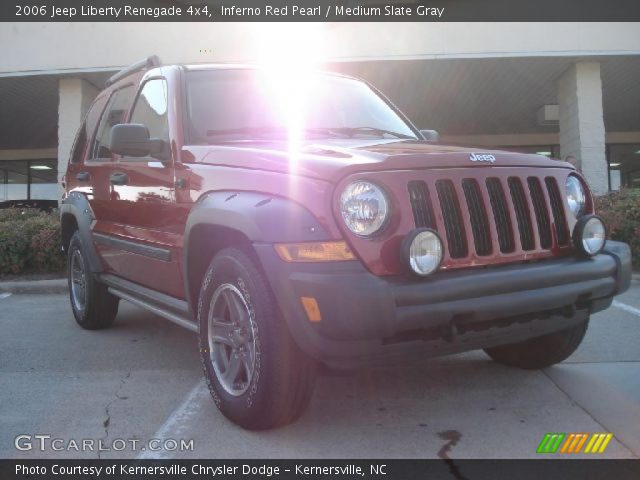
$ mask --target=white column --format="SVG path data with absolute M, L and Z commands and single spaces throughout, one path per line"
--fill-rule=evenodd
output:
M 600 64 L 596 62 L 578 62 L 571 66 L 560 78 L 558 84 L 558 92 L 560 139 L 560 152 L 562 160 L 571 155 L 577 159 L 577 164 L 595 194 L 602 194 L 608 192 L 608 177 L 605 147 L 605 132 L 603 116 L 602 91 L 602 84 L 600 72 Z
M 69 161 L 70 153 L 77 131 L 85 115 L 93 100 L 99 92 L 97 88 L 85 80 L 80 78 L 61 78 L 59 82 L 58 130 L 58 183 L 61 179 L 65 172 Z

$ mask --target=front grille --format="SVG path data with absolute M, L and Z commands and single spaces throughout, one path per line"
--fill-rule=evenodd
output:
M 488 220 L 479 186 L 476 180 L 472 179 L 463 179 L 462 185 L 470 218 L 476 252 L 479 255 L 488 255 L 492 253 L 492 248 L 491 235 Z
M 411 202 L 412 210 L 415 224 L 417 228 L 430 228 L 434 229 L 436 227 L 434 214 L 430 199 L 429 198 L 429 191 L 426 182 L 422 181 L 411 181 L 408 185 L 408 189 Z
M 551 207 L 555 225 L 555 229 L 557 237 L 557 243 L 561 246 L 569 244 L 569 235 L 564 212 L 562 200 L 555 178 L 551 177 L 546 177 L 545 181 L 550 199 Z
M 549 214 L 547 210 L 543 191 L 539 179 L 535 177 L 529 177 L 527 180 L 536 218 L 540 239 L 541 248 L 548 249 L 551 247 L 552 241 L 550 226 Z
M 467 256 L 467 248 L 466 235 L 458 200 L 454 185 L 451 180 L 438 180 L 436 183 L 436 188 L 438 195 L 446 232 L 450 254 L 451 258 L 462 258 Z
M 569 230 L 565 216 L 562 199 L 555 177 L 541 177 L 497 176 L 473 178 L 443 178 L 440 172 L 432 182 L 413 180 L 408 183 L 408 190 L 415 226 L 437 229 L 446 243 L 450 259 L 461 259 L 474 255 L 480 257 L 495 254 L 514 255 L 518 252 L 549 251 L 556 246 L 569 246 Z M 434 186 L 437 196 L 430 197 L 430 189 Z
M 531 222 L 530 215 L 523 187 L 519 178 L 515 177 L 509 177 L 508 183 L 515 212 L 521 241 L 521 246 L 523 250 L 533 250 L 535 247 Z
M 491 204 L 497 232 L 500 249 L 501 253 L 509 253 L 514 251 L 515 246 L 509 211 L 507 207 L 507 202 L 499 178 L 488 178 L 486 182 Z

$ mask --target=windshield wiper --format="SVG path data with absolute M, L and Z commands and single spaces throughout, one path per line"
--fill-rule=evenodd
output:
M 252 135 L 256 134 L 261 135 L 269 135 L 286 133 L 286 128 L 278 126 L 254 126 L 250 127 L 245 127 L 230 129 L 207 130 L 206 135 L 207 137 L 226 136 L 243 135 L 247 134 Z
M 290 133 L 289 128 L 282 126 L 254 126 L 252 127 L 246 127 L 231 129 L 209 130 L 205 133 L 207 137 L 238 137 L 240 138 L 226 139 L 222 141 L 236 141 L 259 140 L 269 137 L 286 138 Z M 346 135 L 331 128 L 306 128 L 302 130 L 304 136 L 329 137 L 339 137 L 344 138 Z
M 398 138 L 405 139 L 416 139 L 416 137 L 409 135 L 396 132 L 379 128 L 363 126 L 364 127 L 341 127 L 329 128 L 326 130 L 333 130 L 331 131 L 342 133 L 350 137 L 352 137 L 360 133 L 365 134 L 371 134 L 383 136 L 388 135 Z
M 224 142 L 248 141 L 255 140 L 262 140 L 266 138 L 273 138 L 284 139 L 288 137 L 290 133 L 289 128 L 282 126 L 253 126 L 230 129 L 207 130 L 206 135 L 208 138 L 215 137 L 229 137 L 214 140 L 215 143 Z M 374 127 L 310 127 L 302 130 L 305 137 L 326 138 L 353 138 L 359 134 L 383 136 L 387 135 L 402 139 L 416 139 L 413 136 Z
M 376 135 L 390 135 L 397 138 L 415 139 L 415 137 L 401 133 L 395 132 L 391 130 L 386 130 L 382 128 L 370 127 L 345 127 L 344 130 L 351 133 L 351 136 L 354 136 L 360 133 L 368 133 Z

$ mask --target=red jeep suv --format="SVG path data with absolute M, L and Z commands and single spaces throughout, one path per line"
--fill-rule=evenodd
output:
M 631 269 L 629 246 L 608 240 L 585 180 L 571 165 L 541 156 L 440 145 L 431 131 L 419 131 L 385 96 L 363 81 L 339 74 L 279 71 L 235 65 L 161 65 L 155 56 L 115 74 L 93 103 L 77 135 L 65 177 L 61 214 L 64 249 L 67 253 L 71 305 L 78 324 L 87 329 L 107 328 L 113 322 L 122 298 L 196 332 L 204 371 L 214 401 L 225 416 L 245 428 L 264 429 L 283 425 L 299 416 L 311 398 L 318 364 L 342 367 L 482 349 L 496 362 L 536 370 L 562 361 L 574 352 L 585 335 L 590 315 L 611 306 L 613 296 L 629 288 Z

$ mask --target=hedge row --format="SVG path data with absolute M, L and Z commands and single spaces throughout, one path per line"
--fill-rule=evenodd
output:
M 33 209 L 22 209 L 11 208 L 0 210 L 0 276 L 11 274 L 40 273 L 56 273 L 64 270 L 66 262 L 60 250 L 61 240 L 59 216 L 57 210 L 48 213 Z
M 609 238 L 627 243 L 631 246 L 633 258 L 633 264 L 635 268 L 640 267 L 640 189 L 623 189 L 596 198 L 596 212 L 604 219 L 608 229 Z

